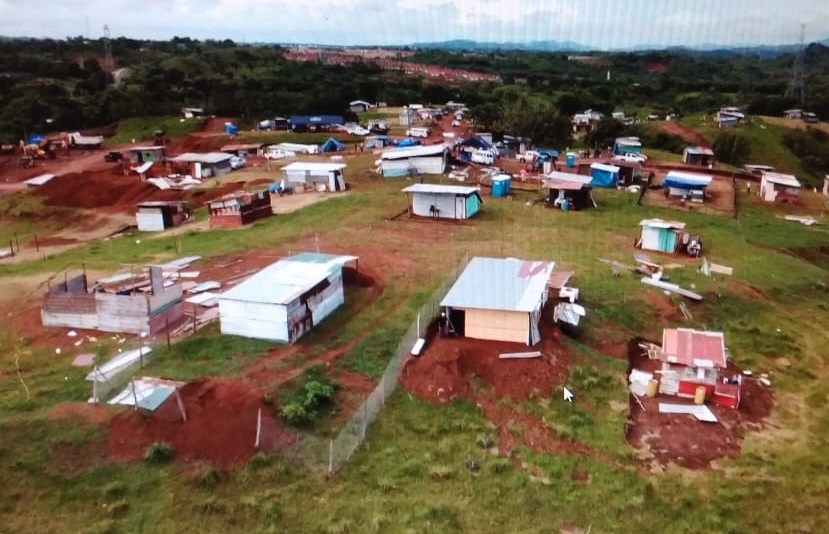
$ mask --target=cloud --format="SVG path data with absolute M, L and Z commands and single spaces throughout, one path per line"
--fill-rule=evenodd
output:
M 316 0 L 310 4 L 293 0 L 142 0 L 88 0 L 77 4 L 54 0 L 39 0 L 36 5 L 18 0 L 0 0 L 0 35 L 65 37 L 79 35 L 100 37 L 104 23 L 109 25 L 114 36 L 123 35 L 136 38 L 166 39 L 175 36 L 278 42 L 311 42 L 331 44 L 401 44 L 458 39 L 493 41 L 570 40 L 601 48 L 617 48 L 643 44 L 668 45 L 723 44 L 773 44 L 798 42 L 801 22 L 807 22 L 807 40 L 825 39 L 829 30 L 829 2 L 811 0 L 629 0 L 613 2 L 606 0 Z

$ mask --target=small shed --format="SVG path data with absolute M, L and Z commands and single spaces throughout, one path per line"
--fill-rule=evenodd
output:
M 620 177 L 620 169 L 618 166 L 599 163 L 593 163 L 590 165 L 591 173 L 591 187 L 612 188 L 616 187 Z
M 352 112 L 357 113 L 364 112 L 372 107 L 370 103 L 365 101 L 360 100 L 356 100 L 349 103 L 349 107 Z
M 713 176 L 679 171 L 669 171 L 662 181 L 662 187 L 668 196 L 674 196 L 689 197 L 693 200 L 701 202 L 704 200 L 704 194 L 705 188 L 713 181 Z
M 473 217 L 480 209 L 482 202 L 478 188 L 470 186 L 444 185 L 435 184 L 415 184 L 401 190 L 410 194 L 409 214 L 422 217 L 428 217 L 436 219 L 464 220 Z
M 761 172 L 761 180 L 759 190 L 759 194 L 765 201 L 770 202 L 792 200 L 798 198 L 802 186 L 798 179 L 792 175 L 768 171 Z
M 680 234 L 686 226 L 684 222 L 670 221 L 659 219 L 645 219 L 640 222 L 641 230 L 641 236 L 635 245 L 643 250 L 647 250 L 670 253 L 674 253 L 682 242 Z
M 206 153 L 185 153 L 170 159 L 171 163 L 186 164 L 189 168 L 190 174 L 195 178 L 200 179 L 224 175 L 232 171 L 231 161 L 232 155 L 225 152 L 210 152 Z
M 542 310 L 548 298 L 548 284 L 554 268 L 554 262 L 520 260 L 513 258 L 498 258 L 476 257 L 471 260 L 439 305 L 444 308 L 452 330 L 462 336 L 479 339 L 520 343 L 533 346 L 541 340 L 539 325 Z
M 683 154 L 683 162 L 688 165 L 710 166 L 714 164 L 714 152 L 710 148 L 698 146 L 689 146 L 684 149 Z
M 619 180 L 616 185 L 628 186 L 634 183 L 641 178 L 641 174 L 642 164 L 638 162 L 614 161 L 613 165 L 619 168 Z
M 449 149 L 444 143 L 439 145 L 418 146 L 388 150 L 384 151 L 381 156 L 381 167 L 384 178 L 392 178 L 408 176 L 414 174 L 444 174 L 446 170 Z
M 192 213 L 188 201 L 148 201 L 137 204 L 136 217 L 136 221 L 138 230 L 151 232 L 160 231 L 180 225 L 189 219 Z
M 798 119 L 798 120 L 802 118 L 803 110 L 799 109 L 791 109 L 783 111 L 784 117 L 788 119 Z
M 263 190 L 254 192 L 242 191 L 229 194 L 212 201 L 207 204 L 210 228 L 234 228 L 249 224 L 257 220 L 269 217 L 273 214 L 269 190 Z
M 344 170 L 347 165 L 343 163 L 303 162 L 294 162 L 282 168 L 284 175 L 287 184 L 301 184 L 302 187 L 309 186 L 314 188 L 323 187 L 330 191 L 344 191 L 347 187 L 344 175 Z
M 166 152 L 164 146 L 140 146 L 127 149 L 131 166 L 138 166 L 146 163 L 165 162 L 166 160 Z
M 740 397 L 739 381 L 735 384 L 727 384 L 718 379 L 720 373 L 727 368 L 727 353 L 722 332 L 696 330 L 685 328 L 671 328 L 663 330 L 662 346 L 659 355 L 662 367 L 659 389 L 659 393 L 687 398 L 695 398 L 697 387 L 704 387 L 707 399 L 711 399 L 718 404 L 734 408 L 738 408 Z
M 545 176 L 543 186 L 548 192 L 545 200 L 548 206 L 565 209 L 581 210 L 597 206 L 592 196 L 591 177 L 576 174 L 553 171 Z
M 294 342 L 344 303 L 343 266 L 347 263 L 358 260 L 357 256 L 339 256 L 315 253 L 302 253 L 281 260 L 263 269 L 218 297 L 220 328 L 222 334 L 289 343 Z

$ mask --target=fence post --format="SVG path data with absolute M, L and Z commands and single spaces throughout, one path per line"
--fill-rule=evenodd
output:
M 39 251 L 39 243 L 38 238 L 36 233 L 34 236 L 34 238 L 36 250 L 37 251 Z
M 9 242 L 10 247 L 9 248 L 11 255 L 14 256 L 15 254 L 14 244 L 12 239 L 10 239 Z
M 262 410 L 263 409 L 259 408 L 258 412 L 255 443 L 254 445 L 256 449 L 259 449 L 260 445 L 261 434 L 262 420 Z
M 333 460 L 333 452 L 334 450 L 333 439 L 329 439 L 329 457 L 328 474 L 332 474 L 334 469 Z
M 367 405 L 368 399 L 363 403 L 363 407 L 362 412 L 363 410 L 362 419 L 363 419 L 362 430 L 361 435 L 362 433 L 362 439 L 366 439 L 365 438 L 367 431 L 368 422 L 367 417 Z
M 14 235 L 14 239 L 17 250 L 18 253 L 20 250 L 19 240 L 18 235 L 16 232 Z

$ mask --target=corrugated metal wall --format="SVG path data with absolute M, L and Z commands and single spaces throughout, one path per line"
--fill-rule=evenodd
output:
M 426 217 L 432 217 L 430 210 L 431 206 L 435 206 L 439 211 L 439 217 L 444 218 L 453 219 L 457 218 L 461 219 L 465 218 L 463 211 L 458 212 L 455 199 L 455 195 L 443 194 L 417 193 L 413 193 L 413 211 L 415 215 Z
M 513 342 L 527 344 L 529 340 L 529 314 L 525 312 L 516 312 L 492 310 L 465 309 L 464 336 L 478 339 Z
M 247 302 L 219 298 L 220 329 L 222 334 L 235 335 L 251 338 L 285 342 L 289 342 L 286 307 L 282 305 Z
M 142 211 L 140 207 L 139 210 L 136 214 L 136 222 L 139 231 L 163 231 L 165 228 L 163 215 L 160 210 L 154 211 Z

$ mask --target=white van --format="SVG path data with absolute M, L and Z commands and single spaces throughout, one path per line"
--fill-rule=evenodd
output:
M 488 150 L 474 150 L 471 154 L 471 162 L 476 163 L 487 165 L 493 165 L 495 162 L 495 156 L 492 151 Z
M 406 135 L 409 137 L 413 137 L 428 138 L 430 134 L 430 129 L 423 127 L 417 127 L 406 130 Z

